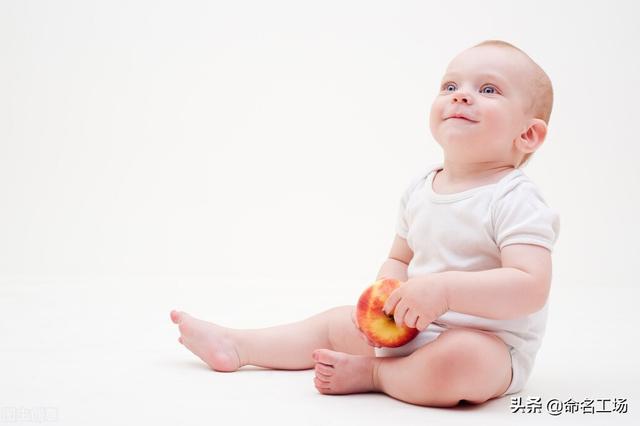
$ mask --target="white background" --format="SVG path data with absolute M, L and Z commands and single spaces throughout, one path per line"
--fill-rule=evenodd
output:
M 579 288 L 592 284 L 632 285 L 640 234 L 635 222 L 640 197 L 635 124 L 640 86 L 639 34 L 633 2 L 555 2 L 520 8 L 513 2 L 460 2 L 450 6 L 424 2 L 330 2 L 4 1 L 0 6 L 0 275 L 4 276 L 213 276 L 221 273 L 247 277 L 312 276 L 327 280 L 339 275 L 362 285 L 374 277 L 392 242 L 399 197 L 411 177 L 443 155 L 428 129 L 428 111 L 448 62 L 462 50 L 488 38 L 504 39 L 521 48 L 545 69 L 554 83 L 555 97 L 548 138 L 525 171 L 539 184 L 548 203 L 561 213 L 561 233 L 555 251 L 554 284 Z
M 637 284 L 639 192 L 637 118 L 640 89 L 638 6 L 634 2 L 482 1 L 433 2 L 413 1 L 267 1 L 9 1 L 0 2 L 0 291 L 4 291 L 3 331 L 16 346 L 22 331 L 39 332 L 48 318 L 32 319 L 63 302 L 32 302 L 40 294 L 67 294 L 80 315 L 123 309 L 142 310 L 125 297 L 164 282 L 165 299 L 139 298 L 165 316 L 147 322 L 170 329 L 171 350 L 180 351 L 167 315 L 173 304 L 231 326 L 264 326 L 298 318 L 338 304 L 352 303 L 376 275 L 393 241 L 398 202 L 410 179 L 443 156 L 428 127 L 429 108 L 448 62 L 459 52 L 486 39 L 503 39 L 523 49 L 549 73 L 556 97 L 547 140 L 524 170 L 540 187 L 548 204 L 561 214 L 560 235 L 554 251 L 553 289 L 589 322 L 568 327 L 588 327 L 614 317 L 616 324 L 638 324 L 633 313 L 619 309 L 619 300 Z M 36 400 L 21 375 L 14 384 L 23 396 L 0 404 L 61 405 L 61 419 L 70 412 L 45 389 Z M 81 295 L 108 293 L 106 283 L 128 286 L 122 298 L 89 307 Z M 559 305 L 548 325 L 551 331 L 573 318 Z M 598 294 L 591 306 L 580 305 L 581 294 Z M 28 345 L 14 353 L 19 359 L 39 349 Z M 612 354 L 592 341 L 588 353 Z M 275 307 L 269 315 L 259 306 Z M 73 328 L 72 316 L 63 323 Z

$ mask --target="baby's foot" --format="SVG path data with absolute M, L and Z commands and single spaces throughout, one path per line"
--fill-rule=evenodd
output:
M 229 372 L 235 371 L 245 364 L 239 353 L 238 347 L 233 338 L 227 329 L 209 322 L 201 320 L 191 316 L 185 312 L 173 310 L 170 314 L 171 319 L 174 323 L 178 324 L 181 335 L 178 340 L 192 352 L 206 363 L 210 367 L 216 371 Z
M 316 388 L 322 393 L 327 394 L 346 394 L 371 392 L 375 391 L 373 375 L 374 375 L 374 367 L 375 357 L 354 355 L 325 349 L 318 349 L 313 352 L 313 356 L 316 361 L 315 370 L 316 376 L 314 380 Z

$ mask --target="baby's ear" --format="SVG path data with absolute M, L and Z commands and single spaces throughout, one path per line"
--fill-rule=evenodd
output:
M 536 151 L 544 142 L 547 132 L 547 126 L 543 119 L 532 118 L 528 123 L 528 126 L 523 133 L 518 136 L 515 141 L 516 147 L 520 152 L 529 153 Z

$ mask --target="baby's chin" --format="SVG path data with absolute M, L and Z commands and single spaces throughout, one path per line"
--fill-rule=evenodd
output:
M 445 153 L 450 152 L 451 154 L 464 155 L 468 150 L 472 150 L 476 147 L 486 147 L 490 145 L 487 139 L 478 137 L 473 137 L 473 135 L 465 134 L 446 134 L 435 141 L 441 146 Z
M 437 143 L 446 150 L 449 147 L 458 147 L 462 145 L 471 149 L 476 146 L 484 149 L 503 148 L 507 148 L 511 146 L 511 142 L 515 137 L 506 136 L 502 134 L 496 133 L 475 131 L 453 130 L 442 131 L 433 136 Z

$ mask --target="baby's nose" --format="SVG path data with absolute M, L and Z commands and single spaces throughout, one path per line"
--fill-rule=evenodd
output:
M 457 102 L 470 103 L 470 98 L 466 95 L 465 95 L 458 94 L 453 96 L 453 102 Z

